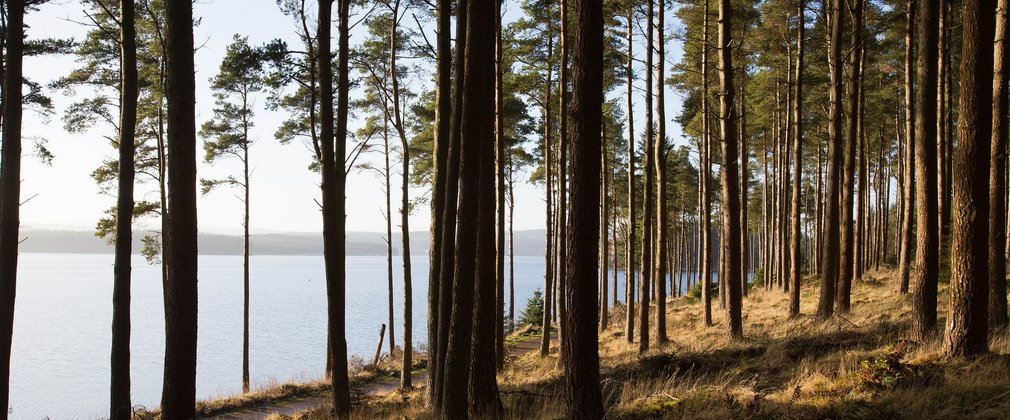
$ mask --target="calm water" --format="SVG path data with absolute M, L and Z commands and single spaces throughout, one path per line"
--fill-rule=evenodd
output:
M 11 414 L 14 419 L 87 419 L 107 416 L 113 255 L 41 254 L 21 254 L 11 370 Z M 251 309 L 250 368 L 253 388 L 290 380 L 308 380 L 320 378 L 325 364 L 325 288 L 321 256 L 252 256 L 251 261 Z M 197 395 L 201 399 L 241 392 L 242 286 L 241 256 L 201 256 L 199 271 L 199 329 Z M 148 266 L 139 256 L 135 258 L 132 297 L 132 396 L 135 406 L 156 407 L 160 400 L 164 343 L 163 306 L 159 266 Z M 347 338 L 349 354 L 369 357 L 374 351 L 380 324 L 387 322 L 386 257 L 348 257 Z M 427 256 L 412 257 L 413 293 L 413 334 L 416 344 L 426 343 Z M 543 257 L 517 257 L 515 262 L 516 318 L 535 289 L 543 288 Z M 402 344 L 402 266 L 394 259 L 394 273 L 397 344 Z M 623 301 L 623 272 L 619 272 L 619 298 Z

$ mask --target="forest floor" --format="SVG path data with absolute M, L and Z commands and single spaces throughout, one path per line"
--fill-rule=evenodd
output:
M 329 403 L 331 396 L 330 387 L 327 381 L 322 380 L 303 384 L 295 382 L 265 387 L 242 395 L 219 398 L 197 402 L 197 417 L 203 419 L 226 420 L 256 420 L 289 418 L 317 410 Z M 400 367 L 397 360 L 390 361 L 385 354 L 382 361 L 376 367 L 363 365 L 359 362 L 351 364 L 351 392 L 352 402 L 356 405 L 366 404 L 371 399 L 388 397 L 395 394 L 400 395 Z M 541 335 L 539 329 L 528 328 L 510 336 L 506 340 L 510 358 L 514 358 L 538 349 Z M 411 377 L 412 383 L 422 387 L 427 383 L 426 354 L 415 354 L 414 358 L 415 362 Z M 144 412 L 137 416 L 140 419 L 157 418 L 157 413 Z
M 896 270 L 869 271 L 852 289 L 852 312 L 823 322 L 814 319 L 819 288 L 817 277 L 805 278 L 801 295 L 801 317 L 787 319 L 788 295 L 778 290 L 751 289 L 743 307 L 745 341 L 729 341 L 724 329 L 724 311 L 713 301 L 713 327 L 702 326 L 702 307 L 690 297 L 671 299 L 667 307 L 668 343 L 654 346 L 643 355 L 624 336 L 622 306 L 611 313 L 612 326 L 600 335 L 601 381 L 608 418 L 687 418 L 698 419 L 757 418 L 884 418 L 911 419 L 1010 418 L 1010 333 L 998 331 L 991 338 L 991 355 L 969 360 L 943 360 L 940 335 L 924 343 L 908 340 L 911 307 L 910 296 L 897 294 Z M 564 411 L 561 372 L 557 365 L 556 341 L 549 357 L 541 359 L 536 352 L 528 351 L 510 356 L 498 381 L 506 418 L 562 418 Z M 410 390 L 363 396 L 355 405 L 352 418 L 432 418 L 424 406 L 423 382 L 414 382 L 422 386 Z M 324 405 L 298 413 L 271 415 L 271 419 L 328 419 L 329 406 Z M 944 326 L 947 310 L 947 272 L 941 274 L 938 309 L 940 332 Z

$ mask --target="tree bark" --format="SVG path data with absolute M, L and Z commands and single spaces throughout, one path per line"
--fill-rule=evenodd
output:
M 569 97 L 568 89 L 570 70 L 569 32 L 567 12 L 569 7 L 568 0 L 560 0 L 560 9 L 561 31 L 559 38 L 561 57 L 559 72 L 560 91 L 559 96 L 559 130 L 558 181 L 557 220 L 558 230 L 556 239 L 558 243 L 557 251 L 558 283 L 558 289 L 556 293 L 559 327 L 557 336 L 562 337 L 565 333 L 566 327 L 567 297 L 565 280 L 567 268 L 566 264 L 568 248 L 567 237 L 568 193 L 567 189 L 568 181 L 568 146 L 570 138 L 568 124 L 570 110 L 568 104 Z M 565 346 L 566 341 L 562 339 L 558 341 L 561 347 Z
M 642 267 L 640 288 L 639 329 L 639 354 L 646 352 L 650 345 L 649 317 L 651 288 L 654 274 L 653 257 L 653 246 L 654 230 L 655 204 L 654 189 L 655 175 L 654 171 L 655 163 L 654 139 L 655 131 L 653 113 L 653 78 L 654 18 L 655 0 L 647 0 L 647 5 L 645 82 L 646 86 L 645 93 L 646 114 L 645 135 L 645 173 L 642 234 Z
M 944 348 L 946 357 L 981 355 L 987 352 L 988 248 L 988 230 L 989 208 L 988 204 L 990 152 L 992 113 L 992 86 L 989 82 L 994 67 L 995 1 L 966 1 L 963 8 L 961 25 L 963 29 L 960 70 L 960 107 L 958 127 L 958 146 L 955 150 L 953 174 L 958 181 L 954 185 L 950 296 Z
M 664 21 L 666 5 L 664 0 L 659 0 L 656 31 L 657 35 L 656 94 L 656 111 L 658 130 L 654 149 L 656 174 L 657 202 L 656 206 L 657 220 L 655 244 L 657 269 L 654 281 L 658 292 L 656 299 L 657 306 L 656 313 L 656 339 L 658 344 L 663 344 L 669 341 L 666 331 L 666 311 L 668 262 L 666 257 L 668 248 L 668 218 L 666 178 L 667 162 L 667 154 L 665 114 L 665 45 Z
M 330 113 L 333 108 L 332 75 L 330 63 L 329 27 L 331 7 L 327 4 L 325 14 L 322 5 L 331 1 L 320 1 L 319 35 L 317 39 L 320 51 L 319 66 L 321 101 L 321 137 L 323 144 L 331 143 L 330 153 L 324 153 L 324 166 L 330 166 L 328 171 L 324 168 L 322 175 L 324 226 L 324 255 L 326 264 L 329 340 L 332 367 L 331 380 L 335 416 L 339 418 L 348 417 L 351 407 L 348 378 L 347 349 L 345 336 L 346 280 L 345 241 L 346 227 L 345 222 L 346 214 L 344 157 L 346 153 L 347 124 L 349 83 L 348 79 L 349 35 L 348 21 L 350 0 L 337 0 L 338 36 L 336 115 Z M 330 127 L 334 127 L 334 131 L 328 132 Z
M 829 119 L 830 123 L 829 132 L 828 169 L 824 242 L 824 248 L 822 252 L 822 281 L 817 316 L 822 319 L 832 317 L 834 309 L 835 285 L 838 274 L 839 234 L 840 217 L 839 212 L 839 181 L 841 181 L 842 151 L 841 127 L 842 123 L 842 84 L 841 39 L 843 23 L 845 17 L 844 0 L 832 0 L 831 33 L 829 48 L 830 87 L 829 96 L 830 100 Z
M 461 179 L 460 226 L 476 227 L 476 268 L 473 298 L 474 303 L 471 320 L 461 317 L 459 321 L 473 323 L 469 364 L 469 416 L 475 418 L 492 418 L 501 415 L 503 409 L 499 399 L 496 378 L 495 351 L 493 345 L 496 335 L 496 319 L 499 308 L 496 304 L 497 270 L 496 206 L 495 133 L 495 96 L 493 78 L 483 77 L 494 73 L 495 9 L 493 0 L 469 1 L 465 78 L 464 82 L 463 137 L 463 156 L 461 173 L 475 175 Z M 475 223 L 465 223 L 463 217 L 476 216 Z M 465 257 L 458 253 L 457 264 Z M 460 242 L 459 247 L 467 246 L 468 242 Z M 465 274 L 459 280 L 466 279 Z
M 702 149 L 701 153 L 703 161 L 701 165 L 701 223 L 700 227 L 701 233 L 700 239 L 702 250 L 700 258 L 701 272 L 701 296 L 703 303 L 703 321 L 705 326 L 712 326 L 711 299 L 711 261 L 712 255 L 710 214 L 711 214 L 710 192 L 711 162 L 711 145 L 709 117 L 708 60 L 709 26 L 710 6 L 707 0 L 704 7 L 702 54 L 702 131 Z
M 447 367 L 451 326 L 457 298 L 454 294 L 456 280 L 457 223 L 459 184 L 462 147 L 461 129 L 463 102 L 464 62 L 463 55 L 466 45 L 466 36 L 456 36 L 456 58 L 451 102 L 452 112 L 449 130 L 448 162 L 446 163 L 445 200 L 443 215 L 442 239 L 441 282 L 439 293 L 439 308 L 438 365 L 439 369 L 435 393 L 435 411 L 444 415 L 446 391 L 453 391 L 446 384 L 451 374 L 459 375 L 462 362 L 456 362 L 457 372 L 450 372 Z M 467 26 L 467 0 L 458 0 L 456 13 L 457 21 L 456 33 L 465 34 Z M 462 376 L 456 376 L 457 384 L 461 384 Z M 469 350 L 460 348 L 457 352 Z M 466 302 L 459 303 L 467 306 Z
M 562 346 L 565 370 L 566 417 L 570 419 L 600 419 L 605 415 L 600 388 L 596 300 L 597 275 L 599 220 L 597 210 L 600 203 L 601 136 L 603 93 L 603 21 L 602 0 L 575 0 L 576 20 L 573 53 L 573 114 L 580 116 L 572 121 L 572 156 L 571 227 L 569 240 L 572 245 L 567 262 L 568 300 L 570 304 L 567 314 L 567 331 L 563 338 L 569 344 Z
M 1007 0 L 1000 0 L 997 7 L 994 55 L 992 128 L 989 187 L 989 245 L 988 249 L 989 267 L 989 287 L 988 316 L 990 329 L 995 330 L 1006 326 L 1008 322 L 1006 274 L 1006 205 L 1007 148 L 1008 124 L 1007 112 L 1008 106 L 1007 78 L 1010 71 L 1010 50 L 1006 44 L 1006 38 L 1008 19 Z
M 794 109 L 795 133 L 793 139 L 793 153 L 794 157 L 792 205 L 791 265 L 790 276 L 791 285 L 789 314 L 791 318 L 799 315 L 800 309 L 800 275 L 801 253 L 800 245 L 801 235 L 800 225 L 801 211 L 800 206 L 802 183 L 803 107 L 803 78 L 805 1 L 800 0 L 797 9 L 797 54 L 795 71 L 796 89 Z
M 387 278 L 387 302 L 389 342 L 389 356 L 391 359 L 395 357 L 395 338 L 394 295 L 393 262 L 392 227 L 391 186 L 390 174 L 391 170 L 389 156 L 388 119 L 383 119 L 383 139 L 385 191 L 386 206 L 385 211 L 386 226 Z
M 736 139 L 736 115 L 732 52 L 731 46 L 732 20 L 731 0 L 719 0 L 719 11 L 720 85 L 721 91 L 720 109 L 723 163 L 722 174 L 722 209 L 725 216 L 720 241 L 725 243 L 726 279 L 723 283 L 726 287 L 726 304 L 728 334 L 731 339 L 741 339 L 743 335 L 741 312 L 742 306 L 740 272 L 741 266 L 740 221 L 738 217 L 740 205 L 738 161 Z
M 938 43 L 939 0 L 917 0 L 919 9 L 917 41 L 920 47 L 916 60 L 916 77 L 920 84 L 915 93 L 916 125 L 915 137 L 916 167 L 916 210 L 918 247 L 915 258 L 915 269 L 911 280 L 913 296 L 912 336 L 918 340 L 924 340 L 936 330 L 937 283 L 939 272 L 939 244 L 937 188 L 937 175 L 933 164 L 936 160 L 937 109 L 932 102 L 936 97 L 937 77 L 937 49 L 931 47 Z
M 551 96 L 552 88 L 552 66 L 548 66 L 544 97 L 544 145 L 545 159 L 543 164 L 545 169 L 546 209 L 546 234 L 544 299 L 540 356 L 545 357 L 549 355 L 553 308 L 552 301 L 555 264 L 553 259 L 555 250 L 554 243 L 555 236 L 553 218 L 553 187 L 552 168 L 553 164 L 552 141 L 553 128 L 551 124 L 552 113 L 551 108 L 552 101 Z M 548 62 L 553 58 L 553 35 L 548 22 Z
M 635 229 L 636 211 L 635 188 L 635 151 L 633 93 L 633 65 L 634 61 L 633 48 L 633 38 L 634 28 L 633 21 L 634 7 L 628 7 L 627 18 L 627 96 L 628 130 L 628 203 L 629 212 L 626 245 L 627 256 L 625 269 L 626 283 L 626 307 L 625 338 L 628 343 L 633 343 L 635 331 L 634 317 L 635 313 Z
M 427 393 L 428 401 L 437 411 L 436 394 L 440 386 L 441 365 L 444 360 L 444 349 L 440 347 L 439 322 L 441 311 L 440 291 L 445 277 L 442 273 L 444 216 L 444 210 L 446 206 L 446 175 L 450 140 L 449 129 L 452 110 L 452 56 L 450 28 L 451 16 L 451 0 L 437 0 L 436 6 L 437 24 L 436 55 L 435 120 L 432 173 L 431 211 L 428 292 L 428 327 L 429 371 Z
M 406 389 L 411 388 L 412 352 L 412 287 L 409 230 L 409 174 L 410 150 L 401 112 L 399 82 L 396 59 L 397 55 L 399 10 L 400 2 L 395 0 L 392 12 L 392 23 L 390 31 L 390 55 L 389 59 L 390 69 L 390 79 L 392 87 L 393 122 L 401 143 L 401 234 L 404 286 L 404 312 L 403 317 L 404 323 L 401 380 L 400 387 Z
M 916 1 L 926 1 L 924 0 L 907 0 L 907 19 L 905 43 L 905 99 L 906 117 L 905 156 L 904 171 L 902 220 L 900 230 L 899 281 L 899 293 L 908 293 L 909 287 L 909 265 L 911 261 L 913 244 L 912 229 L 914 225 L 915 203 L 915 128 L 915 104 L 913 96 L 913 84 L 915 84 L 912 65 L 914 57 L 913 48 L 913 42 L 915 31 L 915 25 Z
M 495 332 L 496 370 L 501 371 L 504 367 L 505 356 L 504 333 L 505 329 L 504 314 L 505 304 L 504 300 L 505 266 L 505 157 L 506 149 L 504 131 L 503 59 L 501 2 L 495 2 L 495 134 L 496 216 L 496 276 L 495 281 L 496 293 Z
M 841 314 L 847 314 L 850 310 L 851 287 L 856 260 L 855 233 L 854 229 L 855 161 L 857 144 L 859 119 L 859 98 L 861 70 L 860 49 L 862 45 L 862 20 L 863 0 L 850 0 L 848 13 L 852 18 L 850 29 L 849 63 L 850 67 L 848 82 L 846 133 L 844 140 L 844 164 L 842 185 L 841 218 L 842 242 L 841 257 L 841 267 L 837 282 L 835 301 L 837 311 Z
M 121 70 L 118 190 L 117 205 L 113 297 L 113 318 L 112 322 L 110 418 L 114 420 L 129 420 L 132 416 L 130 367 L 131 303 L 130 292 L 131 288 L 132 226 L 134 203 L 135 156 L 135 139 L 137 120 L 137 103 L 139 94 L 134 0 L 122 0 L 120 4 L 121 52 Z
M 165 261 L 169 270 L 164 289 L 166 328 L 165 371 L 161 405 L 164 418 L 193 418 L 195 409 L 197 341 L 197 248 L 195 82 L 192 4 L 187 2 L 166 4 L 166 84 L 168 135 L 168 180 L 169 208 L 172 216 L 169 222 L 170 233 L 166 242 L 169 259 Z

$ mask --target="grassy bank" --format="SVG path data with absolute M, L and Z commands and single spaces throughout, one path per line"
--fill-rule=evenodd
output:
M 911 304 L 907 296 L 898 295 L 894 271 L 868 272 L 863 281 L 853 286 L 852 313 L 820 323 L 813 319 L 818 289 L 817 278 L 805 278 L 801 296 L 803 316 L 787 320 L 788 297 L 780 291 L 753 290 L 745 301 L 744 314 L 746 341 L 729 342 L 723 329 L 723 312 L 715 308 L 713 328 L 701 326 L 701 306 L 674 299 L 668 307 L 669 343 L 639 356 L 637 346 L 626 342 L 621 324 L 607 330 L 600 337 L 602 383 L 608 418 L 681 418 L 704 419 L 749 418 L 1006 418 L 1010 410 L 1010 337 L 1005 331 L 994 334 L 991 355 L 973 360 L 943 360 L 940 353 L 941 336 L 923 343 L 907 340 Z M 558 418 L 564 415 L 556 346 L 545 360 L 532 352 L 510 360 L 499 378 L 502 399 L 508 418 Z M 362 399 L 354 411 L 354 418 L 431 418 L 423 405 L 425 390 L 419 389 Z M 940 286 L 940 326 L 945 322 L 947 287 L 944 280 Z M 328 408 L 323 407 L 292 417 L 302 419 L 327 418 Z M 624 319 L 614 313 L 618 325 Z

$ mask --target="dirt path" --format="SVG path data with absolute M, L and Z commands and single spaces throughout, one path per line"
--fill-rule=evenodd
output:
M 318 395 L 236 411 L 206 418 L 214 420 L 261 420 L 273 415 L 291 416 L 298 413 L 311 410 L 325 404 L 330 398 L 325 395 Z M 360 391 L 361 395 L 370 396 L 379 396 L 389 394 L 399 388 L 399 379 L 393 378 L 389 378 L 367 384 Z M 517 343 L 509 347 L 509 355 L 514 357 L 538 350 L 542 338 L 538 336 Z M 412 383 L 419 384 L 427 382 L 427 371 L 423 371 L 412 374 Z M 556 334 L 552 334 L 552 341 L 557 339 Z

